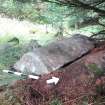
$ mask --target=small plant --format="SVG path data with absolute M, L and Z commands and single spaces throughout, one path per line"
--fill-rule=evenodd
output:
M 55 99 L 51 101 L 50 105 L 62 105 L 60 101 L 57 99 Z
M 104 70 L 100 68 L 95 64 L 91 64 L 87 66 L 89 67 L 89 69 L 98 77 L 103 75 L 104 74 Z

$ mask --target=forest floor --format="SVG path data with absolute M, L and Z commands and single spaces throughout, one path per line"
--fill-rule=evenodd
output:
M 3 87 L 0 89 L 1 93 L 0 99 L 1 105 L 42 105 L 101 105 L 99 104 L 104 105 L 105 95 L 105 89 L 104 91 L 105 85 L 105 76 L 99 76 L 99 74 L 96 75 L 95 73 L 100 73 L 96 71 L 94 72 L 95 68 L 92 72 L 92 68 L 90 68 L 86 65 L 93 63 L 93 64 L 96 63 L 100 65 L 101 59 L 103 62 L 104 58 L 103 60 L 105 49 L 105 45 L 98 48 L 93 49 L 92 52 L 82 58 L 78 60 L 72 64 L 67 66 L 68 67 L 63 68 L 59 71 L 56 71 L 46 75 L 43 75 L 40 79 L 36 80 L 31 79 L 21 80 L 18 81 L 11 84 L 11 86 L 5 88 Z M 57 85 L 51 84 L 46 84 L 46 80 L 50 79 L 53 76 L 57 77 L 60 79 Z

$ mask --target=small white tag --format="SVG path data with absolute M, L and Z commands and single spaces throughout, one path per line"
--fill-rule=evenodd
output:
M 15 75 L 21 76 L 23 74 L 19 72 L 14 72 Z
M 39 79 L 39 76 L 29 75 L 28 74 L 28 78 L 35 79 Z
M 8 73 L 10 71 L 8 70 L 3 70 L 3 72 Z

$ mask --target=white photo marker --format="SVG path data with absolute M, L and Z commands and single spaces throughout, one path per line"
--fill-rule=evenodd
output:
M 25 76 L 32 79 L 36 79 L 36 80 L 40 78 L 39 76 L 30 75 L 26 75 L 22 73 L 18 72 L 16 72 L 8 70 L 3 70 L 3 72 L 13 74 L 20 76 Z
M 19 72 L 14 72 L 15 75 L 21 76 L 23 74 Z
M 59 78 L 55 77 L 51 77 L 53 78 L 46 81 L 47 84 L 53 84 L 54 82 L 55 86 L 59 81 Z
M 29 75 L 28 74 L 28 78 L 35 79 L 39 79 L 39 76 Z
M 13 74 L 20 76 L 23 74 L 19 72 L 16 72 L 8 70 L 3 70 L 4 73 L 8 73 Z
M 4 73 L 9 73 L 10 70 L 3 70 Z

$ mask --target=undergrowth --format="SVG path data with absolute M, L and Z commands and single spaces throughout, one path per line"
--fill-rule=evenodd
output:
M 20 58 L 21 52 L 21 47 L 19 46 L 16 46 L 8 48 L 3 51 L 0 52 L 0 69 L 5 69 L 11 66 Z

